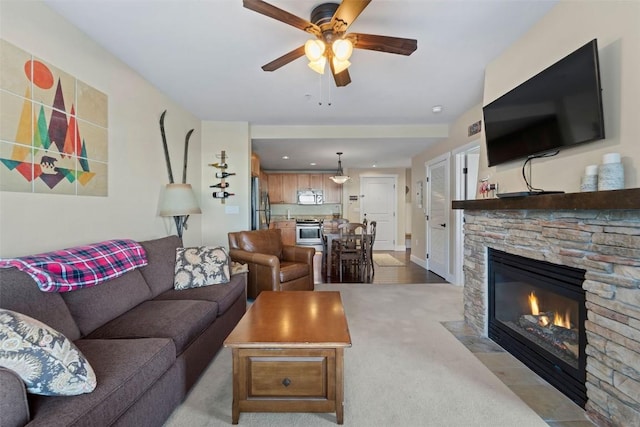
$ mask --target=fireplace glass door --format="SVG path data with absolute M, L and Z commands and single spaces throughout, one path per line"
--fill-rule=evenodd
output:
M 585 271 L 509 254 L 490 249 L 489 260 L 489 336 L 540 375 L 575 401 L 582 405 L 586 399 L 585 378 L 585 351 L 586 339 L 584 327 L 586 313 L 584 292 L 582 286 Z

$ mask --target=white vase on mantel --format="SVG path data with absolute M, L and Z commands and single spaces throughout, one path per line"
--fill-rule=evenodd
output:
M 597 185 L 599 191 L 608 190 L 618 190 L 624 188 L 624 169 L 620 159 L 620 153 L 608 153 L 603 155 L 602 163 L 598 168 L 598 181 Z
M 582 192 L 592 192 L 598 190 L 598 165 L 590 165 L 585 168 L 585 172 L 583 176 L 582 175 L 580 190 Z

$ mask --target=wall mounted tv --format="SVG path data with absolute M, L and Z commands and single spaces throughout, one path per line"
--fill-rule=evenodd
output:
M 588 43 L 489 104 L 483 107 L 488 161 L 489 167 L 514 160 L 552 152 L 568 147 L 605 138 L 601 92 L 597 40 L 595 39 Z

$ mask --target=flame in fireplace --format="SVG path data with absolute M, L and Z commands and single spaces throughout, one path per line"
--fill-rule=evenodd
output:
M 539 309 L 538 300 L 534 292 L 531 292 L 531 293 L 528 298 L 531 309 L 531 313 L 536 316 L 539 315 Z
M 567 329 L 571 329 L 570 315 L 569 311 L 566 312 L 564 316 L 563 316 L 557 312 L 554 312 L 553 321 L 551 321 L 550 317 L 545 314 L 540 314 L 540 308 L 538 299 L 533 291 L 528 295 L 528 299 L 532 315 L 539 316 L 537 320 L 540 326 L 545 327 L 552 323 L 553 325 L 562 327 Z
M 571 325 L 569 312 L 567 311 L 564 316 L 565 317 L 562 316 L 557 312 L 554 313 L 554 317 L 553 324 L 567 329 L 571 329 Z

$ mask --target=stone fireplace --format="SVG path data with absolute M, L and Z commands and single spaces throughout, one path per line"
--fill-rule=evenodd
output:
M 584 271 L 582 287 L 584 291 L 586 318 L 583 326 L 586 333 L 586 410 L 589 417 L 600 426 L 640 425 L 640 189 L 627 190 L 535 196 L 523 198 L 464 201 L 453 202 L 453 209 L 464 209 L 465 226 L 464 297 L 465 322 L 483 336 L 489 336 L 489 316 L 488 257 L 489 249 Z
M 488 247 L 488 336 L 580 406 L 584 407 L 586 400 L 586 338 L 585 331 L 586 315 L 584 283 L 585 270 L 550 263 L 507 253 Z

